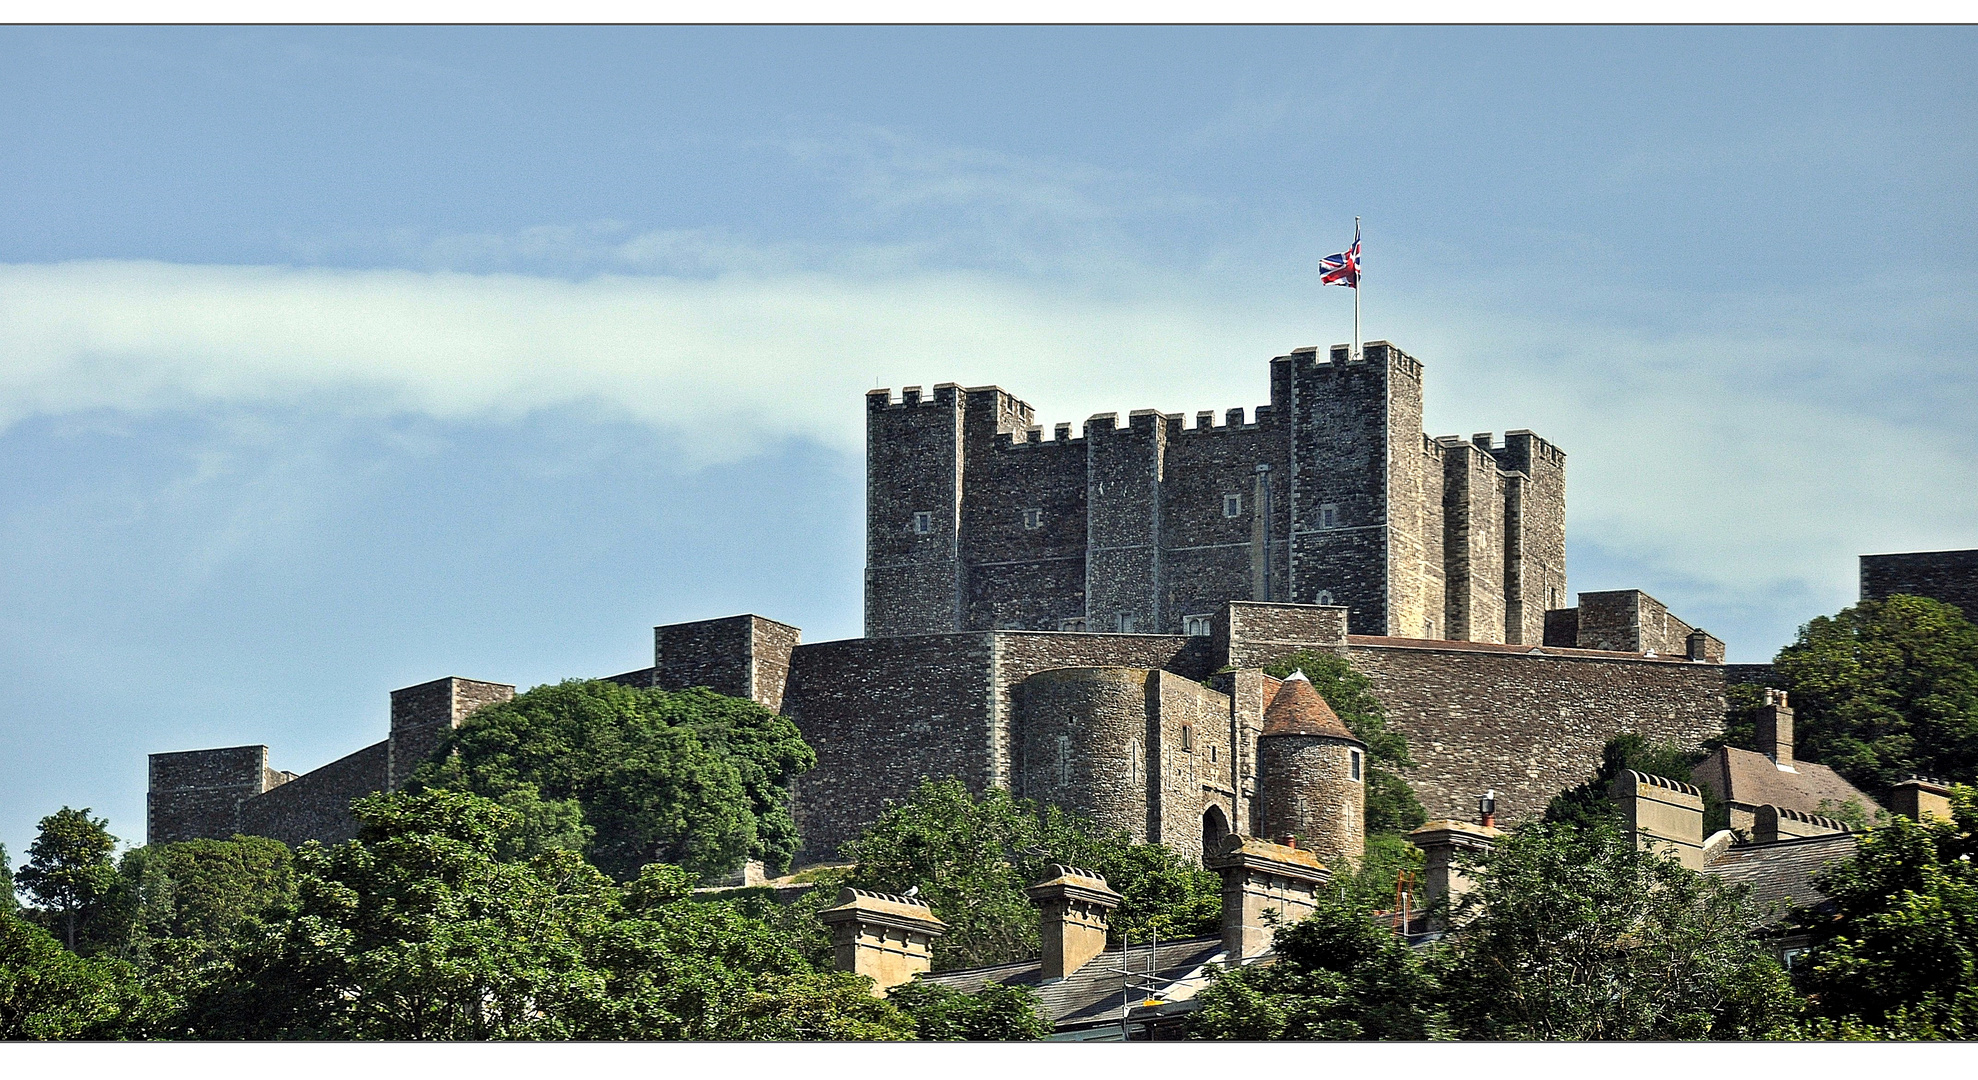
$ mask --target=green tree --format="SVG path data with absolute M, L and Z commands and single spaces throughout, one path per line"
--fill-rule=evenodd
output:
M 1038 996 L 1027 987 L 991 983 L 972 993 L 917 979 L 890 989 L 886 1000 L 912 1017 L 918 1039 L 929 1041 L 1031 1041 L 1051 1035 L 1051 1024 L 1040 1014 Z
M 1343 657 L 1330 652 L 1305 649 L 1264 665 L 1265 673 L 1281 679 L 1301 670 L 1346 727 L 1368 747 L 1365 805 L 1367 833 L 1405 833 L 1426 821 L 1426 811 L 1402 776 L 1403 771 L 1415 766 L 1404 735 L 1389 726 L 1382 704 L 1374 694 L 1371 682 Z
M 1787 1030 L 1799 1006 L 1785 974 L 1756 936 L 1762 923 L 1745 890 L 1696 873 L 1659 854 L 1641 852 L 1611 823 L 1599 819 L 1586 826 L 1544 821 L 1526 822 L 1510 832 L 1478 865 L 1478 887 L 1458 904 L 1453 919 L 1463 928 L 1437 962 L 1452 1017 L 1463 1038 L 1539 1040 L 1768 1038 Z
M 1418 952 L 1381 923 L 1359 902 L 1322 896 L 1314 913 L 1275 934 L 1275 963 L 1242 967 L 1218 974 L 1211 986 L 1199 994 L 1199 1007 L 1189 1022 L 1189 1037 L 1259 1041 L 1286 1039 L 1343 1040 L 1421 1040 L 1447 1038 L 1451 1032 L 1441 1001 L 1441 988 Z
M 1833 616 L 1813 619 L 1776 657 L 1773 668 L 1794 709 L 1799 756 L 1829 765 L 1857 786 L 1878 797 L 1914 772 L 1970 783 L 1978 766 L 1978 631 L 1955 606 L 1919 597 L 1898 594 L 1879 601 L 1864 601 Z
M 907 1037 L 911 1021 L 870 993 L 870 979 L 812 968 L 772 927 L 740 915 L 732 906 L 692 899 L 693 876 L 676 866 L 650 865 L 622 888 L 564 847 L 546 850 L 520 862 L 499 858 L 521 823 L 513 811 L 471 794 L 441 789 L 418 794 L 375 795 L 352 804 L 363 830 L 357 840 L 334 847 L 307 845 L 297 853 L 297 901 L 256 939 L 237 945 L 189 989 L 174 1033 L 199 1038 L 429 1039 L 767 1039 Z
M 1355 865 L 1335 871 L 1332 884 L 1353 903 L 1368 910 L 1387 910 L 1394 906 L 1400 877 L 1404 873 L 1411 874 L 1418 882 L 1424 861 L 1424 853 L 1403 835 L 1389 833 L 1367 835 L 1363 855 Z M 1418 894 L 1414 905 L 1419 908 L 1420 903 Z
M 107 832 L 107 819 L 90 818 L 90 808 L 76 810 L 66 807 L 40 821 L 38 837 L 30 846 L 28 860 L 15 877 L 40 908 L 42 917 L 60 932 L 69 950 L 74 951 L 91 918 L 101 913 L 120 882 L 110 858 L 118 840 Z
M 1220 880 L 1160 845 L 1135 844 L 1125 832 L 1110 832 L 1061 809 L 1017 798 L 996 787 L 976 798 L 959 780 L 923 781 L 911 799 L 889 805 L 861 837 L 842 846 L 841 855 L 856 862 L 847 884 L 897 894 L 914 887 L 949 928 L 935 944 L 934 969 L 945 970 L 1020 960 L 1037 955 L 1041 945 L 1037 911 L 1024 892 L 1053 864 L 1073 865 L 1100 873 L 1124 898 L 1110 921 L 1114 940 L 1144 940 L 1151 933 L 1174 939 L 1214 932 L 1220 913 Z
M 1611 784 L 1624 771 L 1631 770 L 1684 783 L 1693 783 L 1692 770 L 1707 752 L 1666 742 L 1650 743 L 1637 733 L 1623 733 L 1609 740 L 1603 747 L 1601 763 L 1588 781 L 1555 795 L 1545 808 L 1545 820 L 1584 828 L 1617 821 L 1619 810 L 1609 794 Z M 1704 830 L 1706 837 L 1730 826 L 1728 807 L 1712 789 L 1700 788 L 1704 805 Z
M 140 1011 L 143 998 L 131 965 L 114 959 L 79 957 L 52 939 L 46 931 L 10 913 L 0 912 L 0 1041 L 120 1038 Z
M 452 788 L 492 798 L 517 812 L 521 824 L 507 835 L 519 855 L 569 846 L 619 881 L 631 880 L 647 864 L 663 861 L 708 877 L 731 870 L 745 857 L 761 858 L 775 873 L 786 869 L 798 843 L 789 803 L 789 784 L 816 759 L 791 722 L 752 701 L 722 696 L 704 688 L 672 693 L 596 681 L 571 681 L 539 687 L 473 714 L 414 775 L 409 789 Z
M 293 902 L 297 895 L 292 853 L 284 843 L 263 837 L 237 836 L 230 840 L 204 839 L 148 846 L 128 851 L 117 867 L 130 901 L 127 955 L 144 965 L 150 953 L 170 943 L 182 943 L 196 960 L 213 960 L 228 943 L 254 936 L 272 916 Z
M 1978 791 L 1963 785 L 1953 788 L 1951 821 L 1898 818 L 1862 836 L 1855 856 L 1826 870 L 1815 882 L 1832 906 L 1800 914 L 1801 928 L 1812 935 L 1812 946 L 1800 969 L 1800 982 L 1815 1003 L 1815 1036 L 1838 1037 L 1851 1028 L 1866 1037 L 1978 1038 L 1978 832 Z
M 10 913 L 18 909 L 18 900 L 15 893 L 14 879 L 5 844 L 0 844 L 0 914 Z

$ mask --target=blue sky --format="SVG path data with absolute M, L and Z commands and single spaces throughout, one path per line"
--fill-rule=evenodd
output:
M 1009 386 L 1049 424 L 1143 406 L 1186 412 L 1262 404 L 1269 357 L 1350 334 L 1351 293 L 1317 288 L 1312 265 L 1366 219 L 1366 329 L 1424 360 L 1431 435 L 1531 427 L 1569 452 L 1569 572 L 1574 590 L 1642 587 L 1728 641 L 1733 660 L 1766 660 L 1804 620 L 1852 602 L 1858 553 L 1977 546 L 1978 36 L 1970 29 L 0 28 L 0 837 L 18 862 L 40 815 L 91 805 L 126 841 L 141 841 L 147 752 L 265 741 L 277 766 L 304 771 L 384 735 L 388 690 L 448 674 L 532 684 L 648 664 L 652 624 L 755 610 L 825 640 L 859 632 L 863 390 L 947 381 Z

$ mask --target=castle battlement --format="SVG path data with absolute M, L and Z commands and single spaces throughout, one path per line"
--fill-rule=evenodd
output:
M 1056 424 L 1047 442 L 1030 405 L 999 387 L 936 387 L 943 409 L 926 409 L 917 388 L 868 394 L 866 633 L 873 636 L 989 629 L 1197 632 L 1227 599 L 1340 604 L 1352 610 L 1355 633 L 1537 644 L 1544 638 L 1544 610 L 1566 605 L 1563 452 L 1527 431 L 1435 440 L 1422 433 L 1422 364 L 1387 341 L 1372 341 L 1352 360 L 1346 346 L 1300 348 L 1270 361 L 1268 404 L 1190 414 L 1149 409 L 1095 413 L 1075 436 L 1071 424 Z M 1394 453 L 1397 439 L 1421 453 Z

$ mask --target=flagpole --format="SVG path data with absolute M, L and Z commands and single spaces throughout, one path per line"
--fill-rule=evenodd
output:
M 1352 358 L 1356 361 L 1363 359 L 1361 345 L 1360 292 L 1364 275 L 1363 270 L 1358 264 L 1361 257 L 1356 249 L 1355 254 L 1356 265 L 1355 270 L 1354 291 L 1355 301 Z M 1360 217 L 1355 216 L 1355 247 L 1357 250 L 1360 240 Z

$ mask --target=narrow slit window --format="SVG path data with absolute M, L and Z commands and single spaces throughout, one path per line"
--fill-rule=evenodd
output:
M 1193 752 L 1192 737 L 1192 727 L 1184 724 L 1181 728 L 1181 747 L 1184 752 Z
M 1361 752 L 1353 749 L 1350 753 L 1350 778 L 1354 781 L 1361 781 L 1363 777 L 1363 756 Z
M 1022 511 L 1023 527 L 1028 530 L 1034 530 L 1041 527 L 1042 512 L 1040 508 L 1029 508 Z
M 1336 528 L 1340 525 L 1337 504 L 1321 504 L 1320 511 L 1320 527 L 1326 529 Z
M 1242 499 L 1240 494 L 1224 494 L 1223 499 L 1223 513 L 1226 518 L 1234 518 L 1240 516 L 1242 508 Z
M 914 512 L 911 526 L 916 534 L 929 534 L 932 530 L 932 517 L 931 512 Z

